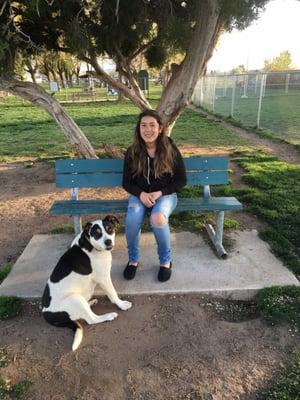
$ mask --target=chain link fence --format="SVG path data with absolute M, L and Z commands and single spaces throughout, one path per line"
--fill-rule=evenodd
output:
M 279 73 L 265 72 L 230 75 L 213 75 L 203 77 L 197 84 L 194 91 L 192 99 L 193 104 L 224 116 L 230 116 L 239 121 L 245 126 L 256 127 L 272 131 L 275 135 L 295 144 L 300 144 L 300 71 L 292 71 Z

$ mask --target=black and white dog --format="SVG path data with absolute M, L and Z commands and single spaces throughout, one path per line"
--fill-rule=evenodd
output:
M 117 313 L 113 312 L 102 315 L 97 315 L 92 311 L 90 307 L 96 304 L 98 300 L 92 298 L 96 286 L 98 283 L 112 303 L 116 304 L 121 310 L 128 310 L 131 306 L 131 302 L 120 300 L 111 280 L 111 270 L 112 258 L 111 251 L 114 245 L 115 235 L 115 226 L 118 222 L 115 216 L 108 215 L 102 220 L 87 223 L 82 233 L 76 236 L 70 247 L 59 260 L 50 277 L 45 288 L 42 300 L 42 313 L 47 322 L 58 327 L 70 327 L 75 333 L 72 349 L 74 352 L 79 346 L 83 337 L 83 330 L 81 325 L 78 320 L 84 320 L 89 324 L 94 324 L 107 321 L 111 321 L 117 317 Z

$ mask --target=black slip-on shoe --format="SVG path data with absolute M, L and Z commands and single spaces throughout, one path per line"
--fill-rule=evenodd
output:
M 136 271 L 139 265 L 139 263 L 138 262 L 137 266 L 133 265 L 128 262 L 126 267 L 125 268 L 123 272 L 123 275 L 126 280 L 131 280 L 135 277 Z
M 170 267 L 160 266 L 160 268 L 158 274 L 158 280 L 161 282 L 165 282 L 169 280 L 171 276 L 172 272 L 171 270 L 172 266 L 172 262 L 170 262 Z

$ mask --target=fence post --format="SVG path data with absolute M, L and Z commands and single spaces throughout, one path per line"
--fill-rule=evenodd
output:
M 206 78 L 202 77 L 200 81 L 200 105 L 202 105 L 204 101 L 204 91 L 203 93 L 204 79 Z
M 224 81 L 223 93 L 223 97 L 226 97 L 227 91 L 227 75 L 224 76 L 224 80 L 223 83 Z
M 262 108 L 262 97 L 263 97 L 266 80 L 266 78 L 267 74 L 263 74 L 261 78 L 260 92 L 258 108 L 257 118 L 257 122 L 256 127 L 259 128 L 260 126 L 261 106 Z
M 217 76 L 214 76 L 213 85 L 212 101 L 212 111 L 215 111 L 215 105 L 216 85 Z
M 243 96 L 242 94 L 241 98 L 248 98 L 247 94 L 248 82 L 248 75 L 244 75 L 244 81 Z
M 255 81 L 255 96 L 257 93 L 258 79 L 259 75 L 260 74 L 256 74 Z
M 286 76 L 285 89 L 285 93 L 288 94 L 289 86 L 290 78 L 290 74 L 289 72 Z
M 236 81 L 236 77 L 234 74 L 233 78 L 233 82 L 232 95 L 231 107 L 231 111 L 230 116 L 233 117 L 234 117 L 234 109 L 235 97 Z

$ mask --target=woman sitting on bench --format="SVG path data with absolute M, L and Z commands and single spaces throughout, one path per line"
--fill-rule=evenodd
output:
M 129 193 L 128 206 L 125 224 L 125 229 L 129 260 L 124 271 L 124 277 L 129 280 L 134 278 L 139 264 L 139 243 L 142 224 L 146 213 L 150 215 L 150 224 L 156 240 L 160 266 L 158 274 L 158 281 L 165 282 L 171 277 L 172 259 L 170 233 L 168 218 L 176 207 L 177 203 L 177 192 L 186 185 L 186 176 L 185 167 L 180 152 L 172 141 L 167 135 L 158 112 L 147 110 L 139 115 L 134 137 L 133 143 L 127 150 L 125 157 L 123 175 L 123 188 Z

